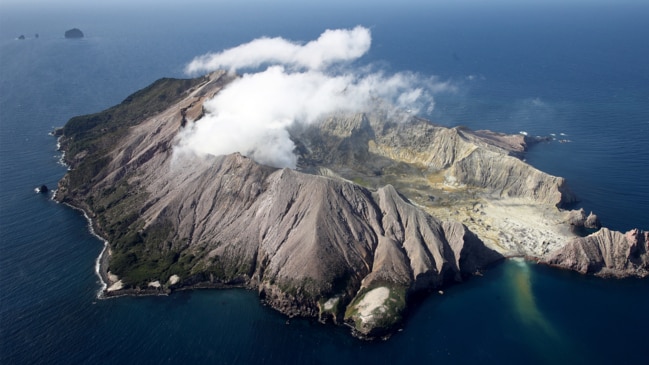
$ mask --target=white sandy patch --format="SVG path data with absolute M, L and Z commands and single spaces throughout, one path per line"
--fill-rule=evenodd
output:
M 120 278 L 116 275 L 108 271 L 107 276 L 110 282 L 114 283 L 118 281 L 119 279 Z
M 562 211 L 551 205 L 538 204 L 525 199 L 517 198 L 497 198 L 493 199 L 476 197 L 468 200 L 455 202 L 450 210 L 447 206 L 440 206 L 421 204 L 426 211 L 437 218 L 443 220 L 456 221 L 464 224 L 482 240 L 486 246 L 504 255 L 524 255 L 540 257 L 563 246 L 575 236 L 570 230 L 566 220 L 566 212 Z
M 333 298 L 331 298 L 324 303 L 324 310 L 328 310 L 326 311 L 332 310 L 339 300 L 339 298 L 335 297 Z
M 373 318 L 373 313 L 378 310 L 379 311 L 384 312 L 386 309 L 384 305 L 385 301 L 389 298 L 390 290 L 386 287 L 378 287 L 366 293 L 362 300 L 356 305 L 358 312 L 360 320 L 365 323 Z
M 490 225 L 492 234 L 496 233 L 496 237 L 492 236 L 499 246 L 512 253 L 530 255 L 539 257 L 563 246 L 571 239 L 575 237 L 565 222 L 565 213 L 553 206 L 532 204 L 521 199 L 504 199 L 500 201 L 491 201 L 483 206 L 484 216 L 474 218 L 475 224 L 483 227 L 483 236 L 488 236 L 485 227 Z
M 148 285 L 149 287 L 160 288 L 161 286 L 160 282 L 158 281 L 152 281 L 154 282 L 149 282 Z
M 123 282 L 120 280 L 118 280 L 118 281 L 111 285 L 107 290 L 109 292 L 120 290 L 123 288 Z
M 169 279 L 169 284 L 172 285 L 173 285 L 179 282 L 180 278 L 179 276 L 174 274 Z
M 444 171 L 418 175 L 401 176 L 391 179 L 385 176 L 379 181 L 379 185 L 391 184 L 399 191 L 407 196 L 411 202 L 436 218 L 445 221 L 453 221 L 463 223 L 484 242 L 486 246 L 506 256 L 525 255 L 535 257 L 541 257 L 563 246 L 577 236 L 570 229 L 565 212 L 550 204 L 542 204 L 526 198 L 502 197 L 488 193 L 483 189 L 457 185 L 452 176 L 446 176 Z

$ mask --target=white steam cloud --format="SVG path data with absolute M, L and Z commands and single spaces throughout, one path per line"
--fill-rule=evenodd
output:
M 277 167 L 295 167 L 298 159 L 293 152 L 295 146 L 291 140 L 287 128 L 296 123 L 308 124 L 315 123 L 327 115 L 337 112 L 360 112 L 369 110 L 377 99 L 388 101 L 396 107 L 416 113 L 423 108 L 431 110 L 434 104 L 432 94 L 436 92 L 452 90 L 452 85 L 411 73 L 399 73 L 388 76 L 382 73 L 359 70 L 344 72 L 333 72 L 332 66 L 345 61 L 353 61 L 369 51 L 371 36 L 367 28 L 357 27 L 350 30 L 327 30 L 317 40 L 301 45 L 279 38 L 262 38 L 216 54 L 209 54 L 194 59 L 186 68 L 187 73 L 208 72 L 225 68 L 233 71 L 240 68 L 267 66 L 263 71 L 245 74 L 234 81 L 204 105 L 207 114 L 199 121 L 190 124 L 180 133 L 179 140 L 174 152 L 178 154 L 209 155 L 220 155 L 239 152 L 261 163 Z
M 359 58 L 369 50 L 371 43 L 371 36 L 368 29 L 359 26 L 351 30 L 328 30 L 321 34 L 319 38 L 304 45 L 297 44 L 281 38 L 261 38 L 228 50 L 219 53 L 204 55 L 193 60 L 186 68 L 186 72 L 192 74 L 200 72 L 208 72 L 223 68 L 233 71 L 240 68 L 253 67 L 258 67 L 264 64 L 280 64 L 313 70 L 325 68 L 333 63 L 352 60 Z

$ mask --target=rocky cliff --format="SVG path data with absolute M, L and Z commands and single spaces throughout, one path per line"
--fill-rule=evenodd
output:
M 410 294 L 457 282 L 507 255 L 527 255 L 579 271 L 599 258 L 582 252 L 594 242 L 591 238 L 580 239 L 571 225 L 579 218 L 558 208 L 575 200 L 562 179 L 537 170 L 520 160 L 531 139 L 463 128 L 445 128 L 406 114 L 392 115 L 378 108 L 372 113 L 331 116 L 320 123 L 290 129 L 299 159 L 297 170 L 267 167 L 239 154 L 201 158 L 173 154 L 178 133 L 190 123 L 200 123 L 204 103 L 226 86 L 233 76 L 218 72 L 192 80 L 162 79 L 102 113 L 73 118 L 59 131 L 61 147 L 70 170 L 59 184 L 55 199 L 83 209 L 92 219 L 95 230 L 109 241 L 102 262 L 102 277 L 108 284 L 105 295 L 128 293 L 155 294 L 185 287 L 214 287 L 243 286 L 257 290 L 265 301 L 287 315 L 313 316 L 351 324 L 357 334 L 370 337 L 386 334 L 401 322 Z M 602 268 L 615 275 L 647 272 L 646 248 L 627 249 L 610 256 L 602 255 Z M 621 242 L 615 235 L 603 235 L 597 242 L 600 252 Z M 620 264 L 623 254 L 640 258 Z
M 553 252 L 542 260 L 548 264 L 577 271 L 584 274 L 592 274 L 605 277 L 631 276 L 646 277 L 649 273 L 649 232 L 636 229 L 629 231 L 625 234 L 602 227 L 598 232 L 571 240 L 563 247 Z

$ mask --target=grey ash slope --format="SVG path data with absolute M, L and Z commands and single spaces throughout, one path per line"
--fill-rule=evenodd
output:
M 61 182 L 55 198 L 87 211 L 97 231 L 110 242 L 102 268 L 108 295 L 161 293 L 184 287 L 244 286 L 256 290 L 275 308 L 287 314 L 313 316 L 351 323 L 360 336 L 384 335 L 399 323 L 411 292 L 435 288 L 463 278 L 508 254 L 526 254 L 542 259 L 543 250 L 562 248 L 571 236 L 556 228 L 556 246 L 526 244 L 514 239 L 494 239 L 489 233 L 496 229 L 508 229 L 509 220 L 478 218 L 484 211 L 514 199 L 559 218 L 555 226 L 565 226 L 562 213 L 555 207 L 574 200 L 562 179 L 542 173 L 521 161 L 527 142 L 523 137 L 440 127 L 410 116 L 404 123 L 391 123 L 392 118 L 404 118 L 380 112 L 332 117 L 321 124 L 290 131 L 299 149 L 299 171 L 262 166 L 238 154 L 200 159 L 173 155 L 174 140 L 183 126 L 201 118 L 202 104 L 232 80 L 226 73 L 214 73 L 195 80 L 161 80 L 105 112 L 72 119 L 62 130 L 61 145 L 71 169 Z M 456 209 L 465 209 L 469 215 L 453 215 Z M 561 258 L 550 262 L 561 266 Z

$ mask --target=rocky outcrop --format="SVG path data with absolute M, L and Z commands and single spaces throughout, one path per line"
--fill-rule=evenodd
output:
M 70 39 L 79 39 L 84 37 L 84 35 L 82 31 L 80 29 L 76 28 L 71 28 L 73 29 L 67 30 L 64 34 L 65 38 Z
M 645 277 L 649 274 L 649 232 L 636 229 L 629 231 L 625 234 L 603 228 L 597 232 L 585 237 L 577 238 L 569 242 L 562 248 L 541 259 L 547 264 L 577 271 L 584 274 L 592 274 L 605 277 L 626 277 L 630 276 Z
M 572 210 L 566 213 L 567 217 L 566 221 L 570 226 L 571 230 L 579 234 L 588 233 L 589 230 L 594 231 L 598 230 L 602 227 L 601 223 L 596 215 L 592 212 L 587 216 L 583 208 L 577 210 Z

